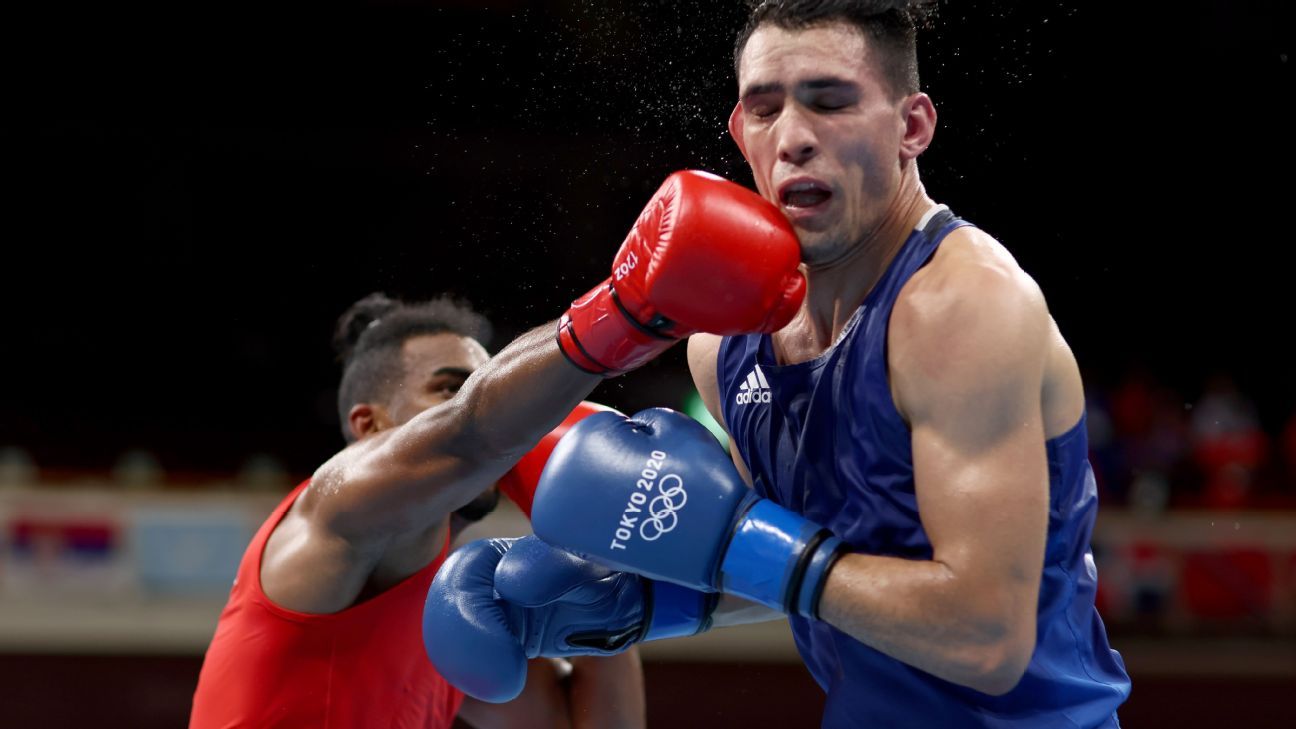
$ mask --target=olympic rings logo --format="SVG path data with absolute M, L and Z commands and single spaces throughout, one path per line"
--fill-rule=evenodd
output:
M 661 493 L 652 499 L 648 505 L 648 516 L 640 526 L 639 532 L 644 541 L 654 541 L 675 528 L 678 522 L 678 512 L 687 504 L 687 495 L 681 477 L 675 474 L 668 474 L 662 478 L 658 485 Z M 668 488 L 667 483 L 673 479 L 673 483 Z

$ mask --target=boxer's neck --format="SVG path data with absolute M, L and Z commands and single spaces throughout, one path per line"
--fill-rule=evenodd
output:
M 783 332 L 790 361 L 800 361 L 816 356 L 831 346 L 856 310 L 881 277 L 923 216 L 935 204 L 927 195 L 919 178 L 916 165 L 910 165 L 902 174 L 901 185 L 878 226 L 841 258 L 828 264 L 806 269 L 807 291 L 805 302 L 797 317 Z

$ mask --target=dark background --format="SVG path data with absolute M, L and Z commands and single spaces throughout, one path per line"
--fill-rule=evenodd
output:
M 22 446 L 43 468 L 104 470 L 126 449 L 148 448 L 170 472 L 232 473 L 253 453 L 272 453 L 295 474 L 307 473 L 339 446 L 331 397 L 339 374 L 328 343 L 334 320 L 352 301 L 376 289 L 415 299 L 449 292 L 469 299 L 497 322 L 496 344 L 559 315 L 568 302 L 606 274 L 612 254 L 638 210 L 668 172 L 691 166 L 751 182 L 723 124 L 736 96 L 729 53 L 744 11 L 739 2 L 497 1 L 472 3 L 392 2 L 337 9 L 52 10 L 41 18 L 10 17 L 0 128 L 3 347 L 0 443 Z M 1093 388 L 1141 365 L 1191 398 L 1206 376 L 1222 370 L 1235 376 L 1275 429 L 1293 409 L 1296 393 L 1286 356 L 1291 138 L 1290 10 L 1284 2 L 1220 1 L 1166 5 L 1033 2 L 947 3 L 920 45 L 923 83 L 938 105 L 940 129 L 920 168 L 929 192 L 1003 241 L 1041 285 Z M 680 350 L 645 371 L 607 384 L 594 397 L 622 407 L 677 403 L 687 387 Z

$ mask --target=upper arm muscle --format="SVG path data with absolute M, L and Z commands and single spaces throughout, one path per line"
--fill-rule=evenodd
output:
M 944 562 L 957 575 L 976 581 L 988 615 L 1033 616 L 1047 531 L 1048 475 L 1040 397 L 1048 337 L 1048 314 L 1037 288 L 1016 268 L 976 263 L 962 265 L 955 276 L 940 271 L 911 280 L 892 314 L 890 366 L 898 405 L 910 421 L 918 507 L 937 561 Z

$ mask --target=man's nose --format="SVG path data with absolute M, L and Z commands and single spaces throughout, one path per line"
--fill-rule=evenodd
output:
M 811 121 L 802 110 L 793 107 L 785 110 L 778 121 L 779 128 L 778 139 L 778 157 L 781 162 L 797 165 L 803 164 L 816 155 L 819 150 L 819 144 Z

